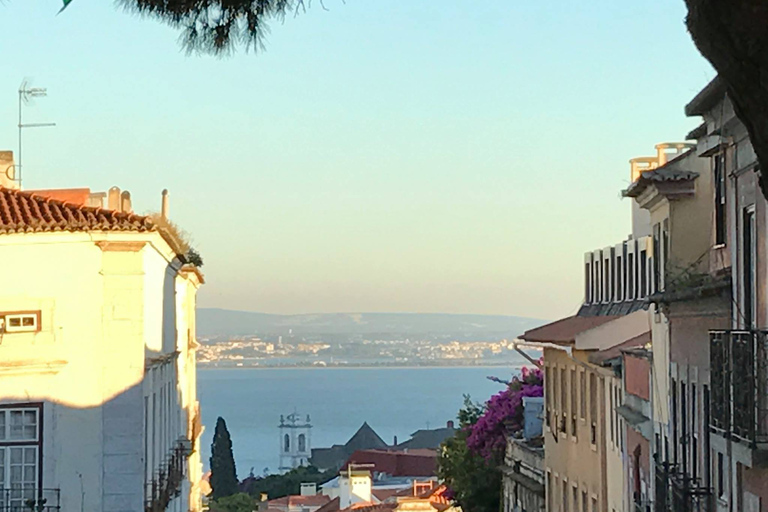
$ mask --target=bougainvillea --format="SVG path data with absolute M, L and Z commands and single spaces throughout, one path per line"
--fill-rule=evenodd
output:
M 537 368 L 531 369 L 523 367 L 520 376 L 512 379 L 505 390 L 493 396 L 486 403 L 482 414 L 475 423 L 467 427 L 470 431 L 466 442 L 469 449 L 489 461 L 499 461 L 503 455 L 508 431 L 516 432 L 522 430 L 524 425 L 523 402 L 523 397 L 543 397 L 543 382 L 541 370 Z

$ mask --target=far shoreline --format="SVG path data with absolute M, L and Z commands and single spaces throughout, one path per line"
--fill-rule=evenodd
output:
M 502 364 L 504 363 L 494 364 L 491 363 L 479 365 L 370 365 L 311 366 L 297 366 L 297 365 L 285 366 L 197 366 L 197 371 L 216 370 L 368 370 L 391 369 L 421 369 L 425 370 L 436 369 L 469 369 L 474 368 L 478 369 L 505 368 L 518 369 L 526 366 L 530 366 L 530 363 L 519 363 Z

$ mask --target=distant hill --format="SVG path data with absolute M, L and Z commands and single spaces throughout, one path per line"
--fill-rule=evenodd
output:
M 491 339 L 513 338 L 526 330 L 547 323 L 543 320 L 522 317 L 495 315 L 400 313 L 345 313 L 280 315 L 200 307 L 197 311 L 197 334 L 200 338 L 221 335 L 265 335 L 286 334 L 291 329 L 294 335 L 309 334 L 345 334 L 354 335 L 387 333 L 414 336 L 424 334 L 454 336 L 462 338 Z

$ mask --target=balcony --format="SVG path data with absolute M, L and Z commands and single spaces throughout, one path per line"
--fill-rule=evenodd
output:
M 188 447 L 178 444 L 171 452 L 169 457 L 167 463 L 162 466 L 152 481 L 147 483 L 147 490 L 145 508 L 145 512 L 164 512 L 172 500 L 181 494 L 182 486 L 186 474 L 185 470 L 187 458 L 190 452 Z
M 13 487 L 9 489 L 4 489 L 0 488 L 0 512 L 57 512 L 61 510 L 60 505 L 60 489 L 37 489 L 33 487 Z
M 754 449 L 768 442 L 768 374 L 766 365 L 768 361 L 768 337 L 764 331 L 744 330 L 733 330 L 729 331 L 710 331 L 711 404 L 710 419 L 710 427 L 714 432 L 732 440 L 745 443 Z
M 655 496 L 654 511 L 659 512 L 707 512 L 711 509 L 712 489 L 701 486 L 700 481 L 680 471 L 679 466 L 671 463 L 655 461 Z

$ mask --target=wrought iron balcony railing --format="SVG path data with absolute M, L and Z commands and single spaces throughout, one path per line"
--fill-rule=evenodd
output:
M 752 445 L 768 442 L 768 337 L 765 331 L 732 330 L 730 331 L 710 331 L 711 408 L 710 413 L 710 425 L 715 432 Z
M 11 488 L 4 488 L 0 482 L 0 512 L 57 512 L 61 510 L 60 505 L 60 489 L 42 489 L 32 486 L 24 485 L 16 486 L 12 485 Z
M 712 489 L 701 485 L 700 481 L 682 472 L 679 466 L 671 463 L 656 461 L 655 466 L 655 490 L 653 511 L 658 512 L 708 512 L 711 508 Z
M 186 473 L 186 464 L 190 451 L 189 447 L 179 443 L 171 452 L 168 458 L 167 463 L 163 465 L 151 482 L 147 482 L 145 512 L 164 512 L 172 500 L 181 494 L 182 486 Z

